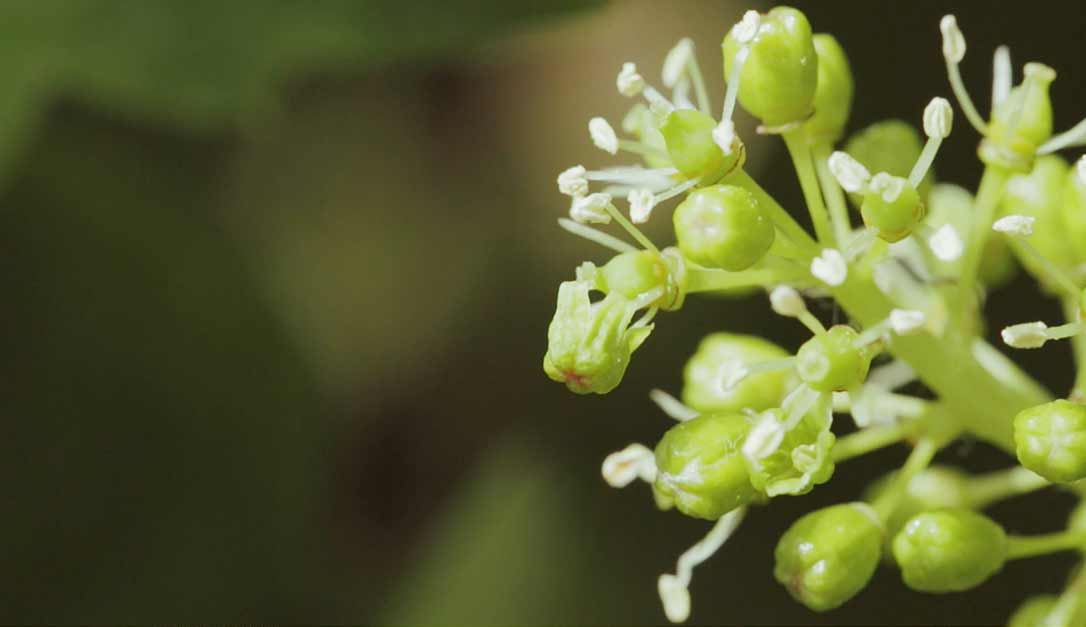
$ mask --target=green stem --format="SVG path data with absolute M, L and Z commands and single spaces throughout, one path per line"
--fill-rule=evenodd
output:
M 654 244 L 635 226 L 613 205 L 609 205 L 607 208 L 608 213 L 617 221 L 624 230 L 647 250 L 650 250 L 658 255 L 661 253 Z
M 1086 599 L 1086 561 L 1079 565 L 1079 572 L 1060 596 L 1056 605 L 1046 618 L 1044 625 L 1054 627 L 1072 627 L 1076 624 L 1074 620 Z
M 965 323 L 973 320 L 978 308 L 977 293 L 977 282 L 984 248 L 991 231 L 998 205 L 1010 173 L 1004 168 L 989 165 L 985 169 L 977 194 L 971 224 L 971 231 L 965 243 L 965 250 L 961 261 L 958 291 L 959 305 L 958 312 L 962 317 L 958 322 L 961 329 L 974 336 L 975 325 Z
M 924 437 L 919 440 L 903 466 L 894 479 L 894 485 L 881 496 L 873 505 L 881 520 L 886 521 L 891 517 L 898 506 L 913 478 L 929 466 L 939 448 L 939 444 L 933 437 Z
M 852 229 L 848 209 L 844 192 L 833 176 L 828 165 L 828 160 L 833 148 L 832 144 L 828 142 L 818 142 L 812 147 L 817 175 L 824 193 L 836 239 L 839 245 L 843 246 L 849 239 Z
M 687 293 L 709 292 L 754 287 L 765 287 L 783 283 L 791 284 L 804 278 L 795 271 L 781 268 L 762 268 L 737 272 L 732 272 L 716 269 L 698 268 L 687 266 Z
M 809 210 L 816 235 L 819 242 L 828 247 L 836 247 L 836 242 L 830 221 L 829 214 L 825 205 L 810 148 L 807 142 L 805 133 L 801 127 L 786 132 L 782 135 L 794 165 L 800 184 L 804 198 Z
M 1068 530 L 1061 532 L 1032 536 L 1008 536 L 1008 550 L 1007 554 L 1008 560 L 1027 558 L 1067 550 L 1083 548 L 1086 544 L 1086 531 L 1078 530 Z
M 1076 369 L 1076 375 L 1070 396 L 1074 400 L 1081 402 L 1086 402 L 1086 334 L 1080 333 L 1071 338 Z M 1078 299 L 1067 298 L 1063 302 L 1065 317 L 1070 323 L 1080 319 Z
M 1021 466 L 1018 466 L 1007 470 L 988 473 L 970 479 L 968 489 L 971 508 L 982 509 L 996 502 L 1035 491 L 1051 485 L 1046 479 Z
M 914 433 L 917 427 L 917 421 L 904 421 L 889 425 L 872 426 L 840 438 L 836 442 L 832 450 L 832 458 L 835 463 L 861 456 L 874 451 L 900 442 Z

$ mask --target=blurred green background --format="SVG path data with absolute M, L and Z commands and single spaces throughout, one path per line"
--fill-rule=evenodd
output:
M 0 310 L 0 408 L 3 418 L 0 623 L 234 622 L 429 624 L 650 624 L 662 622 L 654 581 L 708 527 L 655 509 L 644 485 L 616 493 L 598 478 L 602 456 L 635 440 L 653 444 L 669 423 L 645 398 L 652 386 L 678 391 L 680 367 L 703 334 L 720 328 L 762 334 L 794 348 L 802 330 L 766 315 L 764 297 L 690 300 L 682 313 L 664 315 L 618 391 L 606 397 L 578 398 L 545 378 L 540 365 L 557 286 L 583 258 L 601 261 L 600 251 L 559 231 L 553 221 L 567 210 L 553 179 L 565 166 L 607 162 L 589 143 L 585 123 L 593 114 L 618 119 L 627 103 L 614 92 L 614 75 L 622 61 L 634 60 L 654 82 L 665 51 L 682 36 L 691 35 L 720 95 L 718 40 L 749 6 L 728 0 L 675 2 L 290 0 L 5 0 L 0 7 L 0 285 L 6 305 Z M 1061 73 L 1053 91 L 1061 129 L 1085 114 L 1081 2 L 799 2 L 817 29 L 834 32 L 850 54 L 858 86 L 852 128 L 892 115 L 916 121 L 931 96 L 947 94 L 936 20 L 953 9 L 970 42 L 964 74 L 979 102 L 987 101 L 991 49 L 1008 42 L 1017 62 L 1042 59 Z M 738 624 L 997 624 L 1025 595 L 1058 588 L 1072 562 L 1068 556 L 1017 563 L 970 594 L 930 597 L 908 592 L 888 569 L 848 607 L 818 616 L 793 603 L 771 577 L 773 545 L 790 522 L 813 507 L 852 498 L 905 454 L 892 450 L 843 465 L 827 487 L 753 512 L 735 540 L 696 573 L 693 621 Z M 1050 493 L 999 506 L 995 513 L 1014 531 L 1050 531 L 1061 524 L 1070 500 Z M 789 206 L 800 206 L 798 187 L 773 140 L 751 139 L 751 170 Z M 1057 311 L 1021 279 L 992 298 L 993 326 Z M 973 185 L 979 175 L 970 128 L 960 123 L 937 165 L 940 178 Z M 1069 356 L 1060 347 L 1015 356 L 1059 391 L 1071 380 Z M 967 441 L 943 456 L 977 470 L 1008 465 L 1004 455 Z M 665 242 L 669 220 L 661 219 L 652 232 Z

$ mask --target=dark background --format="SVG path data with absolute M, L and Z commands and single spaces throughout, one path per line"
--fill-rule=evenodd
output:
M 682 313 L 662 315 L 619 390 L 605 397 L 577 398 L 546 378 L 540 367 L 557 284 L 598 251 L 553 227 L 567 206 L 553 179 L 569 165 L 607 163 L 587 139 L 586 120 L 600 113 L 617 123 L 625 103 L 612 86 L 620 62 L 633 59 L 655 83 L 664 52 L 684 34 L 694 37 L 720 103 L 718 41 L 748 6 L 731 2 L 492 2 L 8 0 L 0 10 L 0 232 L 0 377 L 1 455 L 0 622 L 97 623 L 247 621 L 418 624 L 659 623 L 656 580 L 708 525 L 656 510 L 644 485 L 614 492 L 598 476 L 602 456 L 635 440 L 653 445 L 669 422 L 645 397 L 651 387 L 679 390 L 681 366 L 702 335 L 717 329 L 763 334 L 792 349 L 805 337 L 801 327 L 768 315 L 764 295 L 730 300 L 691 298 Z M 987 112 L 993 47 L 1009 43 L 1016 64 L 1041 59 L 1060 73 L 1052 93 L 1061 130 L 1086 115 L 1086 73 L 1080 65 L 1086 22 L 1079 2 L 802 2 L 815 30 L 834 32 L 849 53 L 857 85 L 852 129 L 889 116 L 918 122 L 930 97 L 947 94 L 937 19 L 954 10 L 970 45 L 962 70 L 980 108 Z M 832 482 L 801 498 L 782 498 L 751 513 L 737 537 L 694 575 L 694 622 L 747 624 L 1000 624 L 1026 595 L 1058 590 L 1073 561 L 1069 555 L 1019 562 L 971 593 L 931 597 L 907 591 L 889 568 L 844 609 L 818 616 L 795 604 L 772 578 L 772 549 L 783 530 L 806 510 L 857 497 L 867 483 L 904 459 L 903 447 L 840 466 Z M 1013 531 L 1038 532 L 1060 528 L 1072 501 L 1048 492 L 998 506 L 993 513 Z M 787 206 L 800 207 L 799 189 L 778 144 L 748 132 L 752 173 Z M 991 300 L 991 326 L 1058 315 L 1022 277 Z M 937 164 L 938 178 L 976 187 L 975 133 L 960 119 Z M 1066 345 L 1014 356 L 1059 393 L 1073 377 Z M 978 470 L 1005 467 L 1009 458 L 978 443 L 964 442 L 943 453 L 944 460 Z M 667 219 L 652 234 L 666 242 Z

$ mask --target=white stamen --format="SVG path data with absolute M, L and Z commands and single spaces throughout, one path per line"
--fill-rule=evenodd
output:
M 607 208 L 613 208 L 612 197 L 602 193 L 594 193 L 586 196 L 574 198 L 570 208 L 570 217 L 575 221 L 582 224 L 591 223 L 609 223 L 612 218 Z
M 699 412 L 687 406 L 673 396 L 662 390 L 658 389 L 652 389 L 649 394 L 650 399 L 667 415 L 677 421 L 682 422 L 693 419 L 700 415 Z
M 846 261 L 840 252 L 835 249 L 823 249 L 820 255 L 812 260 L 810 270 L 812 275 L 830 286 L 838 286 L 844 283 L 848 269 Z
M 929 138 L 946 138 L 951 133 L 953 118 L 953 111 L 949 102 L 945 98 L 937 97 L 932 99 L 924 111 L 923 118 L 923 125 L 925 133 Z
M 797 318 L 807 311 L 805 303 L 802 297 L 798 291 L 791 287 L 786 285 L 781 285 L 776 287 L 771 291 L 769 296 L 772 310 L 778 314 L 787 317 Z
M 1013 79 L 1013 70 L 1011 62 L 1010 52 L 1008 46 L 999 46 L 994 53 L 993 64 L 992 108 L 993 110 L 1009 96 L 1011 90 Z
M 866 167 L 845 152 L 835 151 L 828 160 L 828 165 L 835 178 L 844 190 L 855 193 L 864 191 L 871 177 L 870 173 Z
M 928 240 L 929 246 L 935 256 L 940 260 L 946 262 L 952 262 L 960 258 L 964 251 L 964 244 L 956 229 L 952 225 L 948 223 L 939 228 L 935 232 Z
M 742 453 L 748 459 L 755 462 L 765 458 L 774 453 L 779 447 L 786 433 L 784 426 L 773 411 L 762 412 L 759 420 L 750 431 L 742 447 Z
M 750 43 L 757 34 L 760 26 L 761 17 L 757 10 L 748 10 L 744 14 L 741 20 L 733 26 L 732 32 L 733 38 L 740 45 Z
M 669 574 L 662 574 L 658 580 L 658 591 L 667 619 L 673 623 L 681 623 L 686 621 L 690 614 L 691 600 L 687 586 L 683 585 L 676 576 Z
M 1014 325 L 1002 329 L 1001 336 L 1004 342 L 1010 347 L 1023 349 L 1032 349 L 1042 347 L 1048 339 L 1047 326 L 1042 320 Z
M 620 94 L 627 97 L 633 97 L 639 95 L 644 88 L 645 84 L 644 78 L 637 71 L 636 64 L 629 62 L 625 62 L 616 78 L 616 85 Z
M 1023 237 L 1027 237 L 1032 235 L 1035 218 L 1030 216 L 1016 215 L 1008 215 L 997 220 L 992 226 L 992 230 L 1012 236 Z
M 586 195 L 588 191 L 589 185 L 587 178 L 585 178 L 586 170 L 582 165 L 576 165 L 560 173 L 557 179 L 560 193 L 574 197 L 580 197 Z
M 726 360 L 719 366 L 717 379 L 719 386 L 719 391 L 724 394 L 731 391 L 743 380 L 751 373 L 741 360 Z
M 653 114 L 661 118 L 665 117 L 671 113 L 675 108 L 674 104 L 652 87 L 646 84 L 642 93 L 649 103 L 649 107 Z
M 712 137 L 714 141 L 722 151 L 725 156 L 730 156 L 733 152 L 733 146 L 736 136 L 734 123 L 729 119 L 721 121 L 718 125 L 712 132 Z
M 682 110 L 692 110 L 696 108 L 693 102 L 690 98 L 691 81 L 684 77 L 679 80 L 672 92 L 672 101 L 676 108 Z
M 611 486 L 617 488 L 624 488 L 636 479 L 651 483 L 656 479 L 657 470 L 653 451 L 640 444 L 631 444 L 622 450 L 611 454 L 606 457 L 601 468 L 602 477 Z
M 746 507 L 740 507 L 722 516 L 707 535 L 680 556 L 677 563 L 675 575 L 667 574 L 661 575 L 658 580 L 658 590 L 667 618 L 674 623 L 681 623 L 689 618 L 691 601 L 688 589 L 694 568 L 713 556 L 734 533 L 744 518 Z
M 896 335 L 907 335 L 922 328 L 926 321 L 926 316 L 923 311 L 895 309 L 890 312 L 889 319 L 889 324 Z
M 655 205 L 656 201 L 653 192 L 647 189 L 633 189 L 627 197 L 630 207 L 630 214 L 632 222 L 639 224 L 647 222 Z
M 891 203 L 896 201 L 904 190 L 907 182 L 905 179 L 891 175 L 885 172 L 879 172 L 872 177 L 869 184 L 870 191 L 880 195 L 884 202 Z
M 943 38 L 942 51 L 947 62 L 953 64 L 959 64 L 964 57 L 966 52 L 966 42 L 963 34 L 958 26 L 956 19 L 954 15 L 945 15 L 940 22 L 940 28 Z
M 661 192 L 673 186 L 673 176 L 678 171 L 673 168 L 665 168 L 649 169 L 638 166 L 621 166 L 619 167 L 605 168 L 601 170 L 587 171 L 584 177 L 589 181 L 594 181 L 624 185 L 634 188 L 643 188 Z
M 613 155 L 617 154 L 619 143 L 615 132 L 609 123 L 603 117 L 594 117 L 589 122 L 589 128 L 590 136 L 594 144 L 600 149 Z
M 684 38 L 677 43 L 669 52 L 665 58 L 662 74 L 662 79 L 665 86 L 669 88 L 674 87 L 685 73 L 694 53 L 694 44 L 692 40 L 688 38 Z

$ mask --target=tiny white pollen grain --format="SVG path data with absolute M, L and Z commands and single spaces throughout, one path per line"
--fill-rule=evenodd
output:
M 636 64 L 629 62 L 625 62 L 616 78 L 616 85 L 620 94 L 627 97 L 633 97 L 639 94 L 643 89 L 645 85 L 644 79 L 637 71 Z
M 748 10 L 744 14 L 742 19 L 733 26 L 732 34 L 735 41 L 740 44 L 746 44 L 753 40 L 757 33 L 760 26 L 761 16 L 756 10 Z
M 627 199 L 630 206 L 630 215 L 633 222 L 638 224 L 647 222 L 650 217 L 655 204 L 655 197 L 651 190 L 645 189 L 634 189 L 629 192 Z
M 770 293 L 770 301 L 772 310 L 781 316 L 796 318 L 808 310 L 803 299 L 797 290 L 787 285 L 781 285 L 774 288 Z
M 640 444 L 631 444 L 622 450 L 611 454 L 606 457 L 601 467 L 601 475 L 610 486 L 617 488 L 623 488 L 639 478 L 647 482 L 655 481 L 656 471 L 653 451 Z
M 844 190 L 853 193 L 864 191 L 871 177 L 870 172 L 860 163 L 845 152 L 835 151 L 828 160 L 828 165 L 835 178 Z
M 1004 328 L 1001 333 L 1001 337 L 1006 344 L 1014 348 L 1027 349 L 1039 348 L 1045 344 L 1048 339 L 1047 334 L 1047 325 L 1041 321 L 1022 323 Z
M 835 249 L 823 249 L 820 255 L 812 260 L 810 270 L 812 275 L 830 286 L 838 286 L 844 283 L 848 269 L 846 261 L 841 253 Z
M 612 199 L 610 195 L 602 193 L 595 193 L 582 197 L 574 197 L 570 209 L 570 218 L 579 223 L 609 223 L 612 218 L 607 208 L 613 208 Z
M 941 227 L 929 238 L 928 243 L 933 253 L 940 260 L 946 262 L 951 262 L 960 258 L 964 251 L 964 244 L 956 229 L 950 224 L 946 224 Z
M 947 62 L 954 64 L 960 63 L 964 57 L 966 52 L 966 42 L 963 34 L 958 25 L 954 15 L 945 15 L 940 22 L 940 28 L 943 39 L 942 51 Z
M 586 176 L 586 170 L 581 164 L 570 168 L 560 173 L 557 179 L 560 193 L 574 197 L 581 197 L 588 193 L 589 184 Z
M 589 122 L 589 128 L 590 136 L 594 144 L 600 149 L 613 155 L 617 154 L 618 150 L 618 140 L 615 132 L 607 120 L 601 117 L 594 117 Z
M 1035 218 L 1030 216 L 1016 215 L 1008 215 L 998 219 L 991 228 L 995 231 L 1009 235 L 1020 237 L 1027 237 L 1032 235 Z
M 658 578 L 658 591 L 667 619 L 673 623 L 681 623 L 686 621 L 690 613 L 691 600 L 688 589 L 675 575 L 665 574 Z
M 924 111 L 923 118 L 923 125 L 925 133 L 929 138 L 946 138 L 951 133 L 953 118 L 953 111 L 949 101 L 944 98 L 936 97 L 928 104 Z

